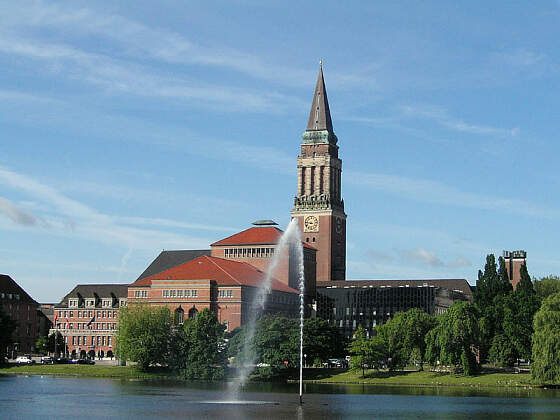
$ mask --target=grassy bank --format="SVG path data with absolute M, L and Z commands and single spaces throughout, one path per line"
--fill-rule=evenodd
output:
M 139 371 L 136 367 L 122 366 L 106 366 L 84 365 L 62 364 L 60 365 L 35 365 L 0 367 L 0 374 L 36 374 L 59 375 L 97 377 L 120 378 L 150 378 L 154 379 L 161 378 L 174 378 L 175 376 L 166 369 L 151 369 L 147 372 Z
M 503 373 L 490 371 L 469 377 L 447 373 L 424 371 L 387 372 L 367 371 L 366 376 L 362 377 L 362 371 L 348 371 L 341 369 L 304 369 L 304 378 L 306 382 L 340 384 L 371 384 L 401 386 L 464 386 L 487 387 L 536 387 L 540 385 L 532 383 L 530 375 L 526 374 Z M 0 374 L 28 374 L 82 376 L 89 377 L 162 379 L 183 380 L 165 368 L 153 368 L 144 373 L 133 366 L 61 365 L 30 365 L 28 366 L 18 366 L 0 367 Z M 299 373 L 297 369 L 282 369 L 274 375 L 256 375 L 252 376 L 252 381 L 277 382 L 294 381 L 299 379 Z
M 492 372 L 484 372 L 478 375 L 468 377 L 449 373 L 422 371 L 389 372 L 367 371 L 364 378 L 361 371 L 355 371 L 321 372 L 321 369 L 314 369 L 315 372 L 309 371 L 306 376 L 306 381 L 320 383 L 363 384 L 397 385 L 420 386 L 473 386 L 496 387 L 516 387 L 539 386 L 532 383 L 530 374 L 523 374 Z

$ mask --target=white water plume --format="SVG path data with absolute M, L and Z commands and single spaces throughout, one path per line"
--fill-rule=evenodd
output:
M 304 309 L 303 305 L 304 277 L 303 250 L 300 232 L 297 219 L 292 219 L 287 228 L 280 238 L 277 244 L 271 261 L 267 268 L 267 272 L 264 280 L 257 290 L 253 299 L 248 318 L 245 324 L 245 332 L 244 343 L 242 351 L 236 358 L 238 362 L 238 376 L 229 386 L 230 400 L 237 400 L 239 392 L 246 382 L 249 375 L 255 366 L 255 357 L 253 343 L 256 330 L 256 323 L 263 312 L 269 295 L 271 291 L 271 283 L 275 272 L 278 265 L 283 258 L 288 258 L 295 257 L 297 261 L 290 261 L 290 265 L 295 262 L 298 273 L 298 277 L 300 289 L 300 346 L 302 342 Z M 290 252 L 290 247 L 294 247 L 295 252 Z M 302 357 L 302 353 L 300 348 L 300 360 Z

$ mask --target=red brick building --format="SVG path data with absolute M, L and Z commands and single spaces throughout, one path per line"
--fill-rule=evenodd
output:
M 526 252 L 522 250 L 516 251 L 503 251 L 503 255 L 509 280 L 512 285 L 515 291 L 516 287 L 520 280 L 520 272 L 521 266 L 526 265 Z
M 39 304 L 22 288 L 8 275 L 0 275 L 0 301 L 2 309 L 10 318 L 16 322 L 16 329 L 13 334 L 13 345 L 4 350 L 6 354 L 14 357 L 18 354 L 31 353 L 35 351 L 35 344 L 38 338 L 38 319 L 37 315 Z
M 54 326 L 49 333 L 59 332 L 63 335 L 67 348 L 67 354 L 74 358 L 96 357 L 101 358 L 114 356 L 114 346 L 115 340 L 114 336 L 118 327 L 118 319 L 119 309 L 127 304 L 127 284 L 90 284 L 88 285 L 78 285 L 59 302 L 54 308 Z M 64 353 L 65 349 L 58 349 L 59 353 Z
M 276 252 L 278 241 L 283 232 L 270 221 L 259 221 L 255 226 L 212 244 L 208 256 L 205 251 L 164 251 L 128 289 L 128 299 L 130 303 L 145 302 L 151 305 L 169 306 L 177 323 L 182 323 L 185 318 L 193 318 L 200 310 L 207 309 L 215 311 L 220 322 L 226 324 L 226 329 L 231 330 L 244 324 L 247 320 L 250 312 L 257 309 L 252 306 L 255 293 L 265 280 L 267 268 Z M 268 297 L 264 312 L 287 316 L 297 316 L 299 312 L 299 294 L 296 275 L 290 264 L 290 252 L 286 251 L 272 276 L 271 285 L 271 292 Z M 306 273 L 306 287 L 310 297 L 315 295 L 315 249 L 308 245 L 304 245 L 304 265 Z M 189 260 L 180 263 L 181 258 Z

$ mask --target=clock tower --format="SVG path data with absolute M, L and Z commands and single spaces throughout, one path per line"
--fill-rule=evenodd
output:
M 337 139 L 333 129 L 321 63 L 306 131 L 302 134 L 301 153 L 297 160 L 298 185 L 291 216 L 298 219 L 304 241 L 317 249 L 317 281 L 345 280 L 346 242 L 346 215 L 344 211 L 344 202 L 341 197 L 341 182 L 342 162 L 338 155 Z

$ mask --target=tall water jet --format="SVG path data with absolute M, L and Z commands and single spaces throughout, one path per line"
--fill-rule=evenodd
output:
M 275 272 L 282 258 L 295 258 L 295 267 L 297 268 L 300 291 L 300 381 L 301 379 L 301 362 L 303 357 L 302 348 L 304 305 L 304 269 L 303 248 L 299 229 L 297 219 L 293 219 L 289 224 L 286 230 L 279 239 L 273 256 L 269 265 L 263 282 L 257 289 L 253 300 L 252 307 L 247 320 L 244 341 L 243 349 L 236 359 L 239 363 L 238 370 L 238 376 L 229 386 L 229 393 L 232 400 L 237 400 L 240 390 L 246 382 L 250 373 L 254 368 L 256 354 L 253 353 L 253 343 L 256 330 L 256 321 L 263 312 L 269 295 L 271 291 L 271 283 Z M 300 401 L 301 399 L 301 389 L 300 391 Z

